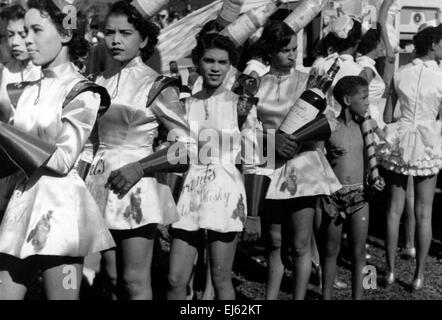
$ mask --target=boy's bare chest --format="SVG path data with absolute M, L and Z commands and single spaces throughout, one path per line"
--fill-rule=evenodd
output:
M 361 153 L 361 158 L 363 155 L 364 147 L 364 143 L 363 138 L 360 127 L 355 124 L 354 125 L 346 126 L 342 125 L 337 132 L 335 132 L 330 136 L 329 142 L 332 147 L 338 147 L 346 150 L 346 154 L 352 154 L 356 155 L 357 153 Z

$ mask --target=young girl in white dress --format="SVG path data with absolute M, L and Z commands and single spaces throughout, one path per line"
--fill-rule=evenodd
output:
M 1 15 L 6 24 L 6 28 L 8 40 L 8 45 L 13 57 L 13 59 L 5 65 L 0 65 L 0 121 L 8 121 L 8 119 L 14 111 L 14 106 L 11 105 L 7 89 L 8 83 L 19 83 L 25 81 L 34 81 L 39 79 L 41 75 L 40 67 L 35 66 L 31 61 L 26 48 L 25 39 L 26 35 L 24 18 L 26 11 L 19 5 L 14 5 L 3 11 Z M 14 182 L 20 174 L 16 174 L 0 179 L 0 221 L 9 199 L 14 186 Z
M 55 146 L 55 151 L 44 166 L 33 174 L 29 179 L 23 178 L 16 185 L 0 227 L 0 299 L 21 299 L 25 296 L 29 283 L 30 277 L 38 268 L 42 269 L 47 299 L 78 299 L 81 279 L 83 258 L 90 254 L 111 248 L 115 244 L 105 224 L 99 209 L 76 170 L 75 165 L 95 123 L 100 105 L 100 96 L 95 93 L 87 91 L 79 94 L 65 106 L 62 106 L 74 86 L 85 79 L 71 61 L 77 57 L 85 54 L 87 47 L 80 29 L 64 29 L 63 24 L 66 15 L 62 13 L 63 5 L 59 7 L 49 0 L 31 0 L 25 18 L 27 32 L 26 45 L 33 63 L 42 67 L 43 78 L 25 88 L 19 100 L 14 114 L 9 121 L 13 126 L 27 133 L 35 136 Z M 71 278 L 66 285 L 67 269 Z
M 376 122 L 379 128 L 383 129 L 385 125 L 383 117 L 386 101 L 384 97 L 386 86 L 382 78 L 376 68 L 376 59 L 385 56 L 385 45 L 382 43 L 380 25 L 377 29 L 369 29 L 363 37 L 358 47 L 358 52 L 362 55 L 355 60 L 362 67 L 365 74 L 365 78 L 369 84 L 369 98 L 370 104 L 369 111 L 371 116 Z
M 269 238 L 269 264 L 267 290 L 266 295 L 267 299 L 277 299 L 280 285 L 283 276 L 284 268 L 281 258 L 281 246 L 294 248 L 292 256 L 293 260 L 294 280 L 294 299 L 304 299 L 311 272 L 311 248 L 310 244 L 312 237 L 314 216 L 317 197 L 321 195 L 329 195 L 339 190 L 341 186 L 320 148 L 314 143 L 309 143 L 301 147 L 301 152 L 296 154 L 297 146 L 288 135 L 280 135 L 276 137 L 276 154 L 282 159 L 274 170 L 264 169 L 258 169 L 259 173 L 270 177 L 271 181 L 267 195 L 263 216 Z M 270 72 L 263 76 L 257 96 L 259 100 L 258 105 L 258 116 L 263 125 L 264 130 L 278 130 L 290 109 L 300 97 L 307 87 L 308 75 L 294 69 L 297 49 L 297 38 L 292 29 L 283 23 L 275 22 L 266 27 L 258 44 L 262 51 L 263 57 L 271 66 Z
M 365 78 L 365 75 L 361 66 L 355 62 L 355 58 L 356 50 L 362 38 L 362 34 L 361 23 L 346 15 L 342 15 L 333 22 L 330 26 L 330 32 L 327 36 L 327 42 L 330 47 L 336 50 L 336 52 L 328 55 L 327 57 L 316 62 L 311 71 L 316 75 L 323 75 L 328 71 L 335 61 L 338 58 L 340 69 L 334 79 L 332 84 L 327 93 L 327 100 L 329 110 L 333 111 L 336 117 L 340 116 L 341 107 L 337 101 L 333 98 L 333 91 L 334 87 L 339 80 L 345 76 L 361 76 Z
M 437 61 L 442 60 L 442 28 L 428 27 L 414 36 L 414 43 L 416 50 L 416 58 L 409 64 L 400 69 L 394 77 L 394 89 L 386 107 L 384 119 L 387 124 L 386 128 L 388 145 L 381 151 L 382 165 L 389 173 L 389 185 L 390 199 L 387 214 L 387 225 L 386 248 L 387 267 L 386 284 L 392 284 L 395 280 L 395 258 L 398 240 L 400 219 L 403 211 L 408 177 L 413 175 L 415 199 L 416 233 L 416 266 L 411 289 L 418 290 L 423 288 L 423 284 L 426 259 L 432 239 L 432 228 L 431 224 L 432 208 L 438 171 L 442 168 L 441 123 L 439 119 L 442 103 L 442 76 Z M 400 103 L 401 115 L 397 122 L 391 123 L 397 99 Z
M 199 140 L 199 154 L 198 163 L 192 163 L 187 173 L 178 204 L 180 220 L 173 224 L 173 238 L 170 259 L 168 299 L 184 299 L 186 295 L 186 286 L 191 276 L 195 256 L 199 245 L 204 245 L 204 229 L 207 233 L 210 260 L 211 274 L 216 296 L 218 300 L 234 300 L 235 296 L 231 275 L 238 237 L 238 233 L 242 232 L 246 221 L 247 210 L 245 190 L 242 176 L 236 165 L 242 153 L 242 134 L 251 133 L 258 127 L 256 108 L 253 106 L 244 124 L 239 124 L 237 112 L 239 97 L 222 84 L 231 65 L 236 63 L 237 53 L 234 45 L 227 37 L 211 34 L 198 39 L 198 43 L 193 52 L 193 59 L 203 80 L 202 90 L 186 100 L 185 105 L 187 118 L 192 132 Z
M 153 177 L 146 177 L 137 183 L 127 195 L 120 198 L 105 187 L 111 171 L 143 158 L 153 153 L 154 140 L 158 134 L 158 128 L 161 122 L 168 130 L 181 126 L 185 126 L 184 109 L 174 88 L 166 88 L 151 105 L 147 106 L 149 93 L 159 75 L 144 63 L 154 51 L 159 31 L 157 27 L 144 18 L 133 6 L 126 2 L 120 1 L 113 4 L 106 19 L 105 40 L 106 46 L 118 66 L 108 70 L 98 76 L 96 82 L 106 88 L 111 96 L 111 106 L 106 114 L 98 121 L 99 145 L 86 180 L 87 186 L 98 204 L 117 244 L 116 248 L 103 253 L 105 271 L 113 284 L 115 297 L 122 299 L 152 299 L 151 278 L 150 273 L 154 242 L 154 238 L 158 224 L 168 225 L 176 221 L 178 217 L 176 206 L 169 187 L 160 183 Z

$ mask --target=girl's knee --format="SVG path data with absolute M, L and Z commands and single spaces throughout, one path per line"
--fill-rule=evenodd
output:
M 148 286 L 149 275 L 144 271 L 145 272 L 141 272 L 138 270 L 128 269 L 123 272 L 123 281 L 124 287 L 126 287 L 129 291 L 134 292 L 145 290 Z
M 340 244 L 328 243 L 325 248 L 323 255 L 324 255 L 324 258 L 333 258 L 337 257 L 340 251 Z
M 303 256 L 311 253 L 311 249 L 309 241 L 304 241 L 306 242 L 298 241 L 300 242 L 296 242 L 293 247 L 293 253 L 295 257 Z
M 365 243 L 364 246 L 361 246 L 352 250 L 352 259 L 354 263 L 362 263 L 366 261 L 366 254 Z
M 429 203 L 418 201 L 415 204 L 415 209 L 416 221 L 429 220 L 431 220 L 432 212 L 432 203 Z
M 117 285 L 117 275 L 115 274 L 106 274 L 107 279 L 113 287 L 116 287 Z
M 401 217 L 404 207 L 404 205 L 398 204 L 393 204 L 395 203 L 391 204 L 387 212 L 387 216 L 390 217 Z
M 231 281 L 231 269 L 224 267 L 226 266 L 219 265 L 216 265 L 212 266 L 212 280 L 213 282 L 217 287 L 222 286 L 228 285 Z
M 115 268 L 108 267 L 104 267 L 104 273 L 105 279 L 106 279 L 114 286 L 118 285 L 117 284 L 117 272 Z
M 270 250 L 276 250 L 281 248 L 282 239 L 281 238 L 281 233 L 279 232 L 270 232 L 269 243 Z
M 174 289 L 182 288 L 186 288 L 189 281 L 189 279 L 188 278 L 184 276 L 182 272 L 180 273 L 170 272 L 168 276 L 168 278 L 169 288 Z

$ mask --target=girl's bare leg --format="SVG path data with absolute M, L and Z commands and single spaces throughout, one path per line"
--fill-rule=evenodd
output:
M 387 227 L 386 240 L 385 244 L 386 246 L 387 274 L 394 274 L 395 268 L 395 260 L 398 243 L 400 219 L 404 208 L 407 181 L 408 177 L 393 172 L 389 172 L 389 182 L 390 194 L 387 213 Z
M 142 228 L 142 231 L 132 231 L 135 232 L 142 232 L 142 234 L 127 235 L 118 240 L 116 255 L 117 263 L 117 282 L 118 288 L 121 288 L 123 299 L 134 300 L 152 300 L 153 297 L 151 283 L 151 267 L 155 236 L 157 228 L 156 223 Z
M 205 246 L 206 244 L 205 251 L 205 266 L 206 270 L 205 285 L 204 291 L 203 293 L 202 300 L 211 301 L 215 299 L 215 293 L 212 281 L 211 273 L 210 256 L 210 249 L 207 237 L 206 236 Z
M 0 300 L 23 300 L 26 294 L 29 279 L 28 274 L 33 270 L 26 266 L 25 261 L 11 256 L 0 254 Z
M 322 225 L 320 229 L 320 255 L 323 274 L 322 283 L 322 292 L 324 300 L 331 300 L 333 291 L 334 281 L 336 277 L 337 269 L 337 259 L 340 249 L 342 230 L 342 223 L 337 223 L 336 220 L 332 219 L 325 213 L 322 219 Z
M 202 232 L 189 232 L 181 230 L 174 230 L 174 236 L 171 247 L 169 262 L 169 273 L 168 277 L 169 287 L 167 296 L 169 300 L 185 300 L 187 293 L 186 289 L 193 271 L 194 263 L 196 257 L 198 253 L 198 247 L 203 244 L 204 236 Z
M 111 294 L 112 300 L 116 300 L 118 299 L 117 276 L 116 253 L 116 249 L 113 249 L 102 252 L 102 270 L 104 271 L 106 278 L 109 282 L 111 287 Z
M 408 180 L 406 195 L 405 212 L 404 222 L 405 232 L 405 244 L 404 248 L 406 253 L 409 255 L 413 254 L 411 250 L 415 248 L 415 239 L 416 223 L 414 211 L 415 201 L 415 197 L 413 177 L 410 176 Z
M 238 238 L 237 233 L 220 233 L 208 231 L 208 237 L 210 249 L 209 251 L 210 255 L 210 260 L 212 279 L 217 300 L 235 300 L 235 291 L 233 285 L 231 276 Z
M 349 238 L 351 247 L 352 263 L 352 295 L 354 300 L 361 300 L 363 291 L 363 270 L 366 264 L 366 243 L 368 234 L 369 220 L 369 206 L 367 203 L 362 209 L 349 217 Z
M 423 279 L 425 268 L 425 264 L 431 243 L 432 237 L 432 207 L 437 179 L 436 175 L 431 177 L 414 177 L 415 189 L 416 194 L 415 203 L 415 211 L 417 227 L 416 265 L 416 270 L 414 275 L 414 279 Z
M 303 300 L 305 297 L 311 273 L 312 266 L 311 261 L 311 239 L 313 232 L 313 225 L 316 202 L 316 198 L 302 198 L 292 202 L 295 207 L 290 215 L 289 221 L 291 232 L 291 244 L 293 248 L 294 278 L 294 291 L 293 300 Z
M 47 300 L 79 300 L 80 296 L 80 290 L 82 279 L 83 258 L 57 257 L 41 257 L 39 259 L 45 267 L 43 273 L 43 279 Z M 47 263 L 43 260 L 48 260 L 48 263 Z
M 284 273 L 284 266 L 282 262 L 281 255 L 281 224 L 271 224 L 267 227 L 269 228 L 268 235 L 269 240 L 268 249 L 269 250 L 268 257 L 268 270 L 267 277 L 266 296 L 266 300 L 277 300 L 279 295 L 280 288 Z

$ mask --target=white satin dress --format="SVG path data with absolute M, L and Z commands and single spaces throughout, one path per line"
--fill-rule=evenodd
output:
M 23 178 L 17 182 L 0 227 L 0 252 L 23 259 L 35 255 L 84 257 L 90 254 L 113 248 L 115 244 L 98 207 L 83 181 L 78 174 L 75 166 L 80 154 L 88 139 L 96 120 L 100 101 L 99 95 L 91 92 L 83 92 L 62 109 L 62 106 L 68 94 L 76 83 L 85 79 L 71 61 L 43 71 L 44 79 L 26 88 L 19 100 L 14 116 L 10 121 L 14 126 L 47 142 L 56 145 L 56 150 L 45 166 L 37 171 L 30 179 Z
M 144 158 L 152 154 L 154 141 L 158 134 L 158 129 L 160 122 L 164 124 L 168 130 L 179 128 L 187 129 L 187 124 L 184 118 L 184 109 L 175 90 L 171 88 L 165 89 L 149 108 L 146 108 L 149 92 L 159 74 L 143 63 L 141 57 L 136 57 L 123 68 L 119 67 L 108 71 L 98 77 L 96 83 L 106 88 L 111 96 L 112 102 L 108 112 L 98 120 L 99 130 L 99 142 L 98 151 L 93 160 L 86 182 L 102 213 L 109 229 L 114 230 L 133 230 L 151 224 L 161 224 L 168 225 L 178 220 L 177 208 L 168 185 L 159 183 L 155 177 L 143 177 L 122 200 L 112 192 L 104 187 L 111 172 L 120 168 L 125 165 Z
M 401 116 L 396 123 L 387 124 L 387 145 L 380 151 L 381 163 L 384 168 L 403 175 L 420 176 L 431 176 L 437 174 L 442 167 L 442 123 L 437 118 L 442 106 L 442 73 L 435 61 L 424 61 L 416 59 L 398 71 L 394 78 L 394 84 L 399 99 Z
M 19 83 L 25 81 L 37 81 L 41 76 L 41 72 L 40 67 L 35 66 L 29 61 L 24 62 L 14 59 L 5 65 L 0 67 L 0 108 L 7 108 L 10 112 L 14 113 L 14 108 L 11 104 L 7 90 L 7 85 L 11 83 Z M 20 178 L 21 174 L 19 171 L 19 173 L 0 179 L 0 222 L 2 213 L 6 208 L 7 204 L 12 193 L 15 181 Z M 0 121 L 7 121 L 7 119 L 0 119 Z
M 271 178 L 271 182 L 267 195 L 267 199 L 282 200 L 321 195 L 330 195 L 337 191 L 342 187 L 329 164 L 322 150 L 314 144 L 309 144 L 304 146 L 304 152 L 298 154 L 292 159 L 288 161 L 277 161 L 275 170 L 264 168 L 257 168 L 257 172 L 261 174 L 267 175 Z M 308 78 L 308 74 L 292 69 L 291 73 L 286 75 L 278 75 L 270 73 L 266 74 L 261 80 L 261 84 L 257 97 L 259 98 L 258 109 L 258 117 L 265 129 L 278 129 L 291 108 L 299 98 L 306 88 Z
M 239 96 L 222 86 L 214 94 L 209 97 L 202 91 L 187 99 L 185 103 L 187 117 L 193 139 L 199 141 L 199 157 L 192 164 L 186 175 L 178 203 L 179 221 L 173 224 L 174 228 L 189 231 L 195 231 L 205 229 L 221 233 L 236 232 L 242 232 L 247 214 L 247 204 L 244 184 L 242 174 L 235 165 L 243 163 L 247 168 L 252 168 L 259 163 L 260 159 L 256 153 L 247 154 L 243 152 L 246 148 L 246 144 L 256 144 L 256 131 L 261 128 L 257 118 L 256 107 L 252 107 L 243 126 L 239 129 L 237 109 Z

